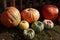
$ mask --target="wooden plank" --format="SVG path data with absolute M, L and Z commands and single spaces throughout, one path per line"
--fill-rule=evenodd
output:
M 19 5 L 20 8 L 20 12 L 22 9 L 22 0 L 19 1 L 20 7 Z
M 6 0 L 1 0 L 2 2 L 2 10 L 8 9 L 7 8 Z
M 11 0 L 11 6 L 14 6 L 15 8 L 15 0 Z

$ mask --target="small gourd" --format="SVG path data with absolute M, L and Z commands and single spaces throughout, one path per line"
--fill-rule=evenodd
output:
M 19 23 L 19 29 L 20 29 L 24 30 L 29 28 L 29 23 L 27 21 L 23 20 Z
M 47 29 L 52 29 L 54 27 L 54 23 L 50 20 L 46 19 L 42 22 L 44 23 L 44 27 Z
M 31 26 L 33 30 L 34 29 L 36 32 L 40 32 L 43 31 L 44 27 L 44 24 L 42 22 L 38 21 L 34 22 Z
M 23 34 L 26 39 L 33 39 L 35 35 L 35 33 L 33 29 L 30 28 L 25 30 L 24 29 Z

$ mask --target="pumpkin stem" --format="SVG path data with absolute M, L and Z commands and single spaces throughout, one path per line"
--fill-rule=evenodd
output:
M 25 23 L 24 20 L 23 23 Z
M 32 31 L 33 30 L 28 30 L 28 33 L 31 33 Z
M 41 22 L 36 23 L 39 25 L 41 25 Z
M 52 23 L 49 21 L 47 21 L 47 23 Z
M 32 9 L 30 8 L 27 10 L 30 11 Z

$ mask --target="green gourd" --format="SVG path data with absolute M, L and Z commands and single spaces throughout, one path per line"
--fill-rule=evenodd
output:
M 43 31 L 44 27 L 44 24 L 42 22 L 38 21 L 34 22 L 31 26 L 33 30 L 34 29 L 36 32 L 40 32 Z

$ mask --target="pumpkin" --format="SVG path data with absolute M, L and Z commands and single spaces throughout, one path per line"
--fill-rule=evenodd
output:
M 36 32 L 40 32 L 43 31 L 44 27 L 44 24 L 42 22 L 38 21 L 34 22 L 31 26 L 33 30 L 34 29 Z
M 42 11 L 42 15 L 44 19 L 46 19 L 53 20 L 57 18 L 59 11 L 58 7 L 54 5 L 49 4 L 45 4 L 42 8 L 41 11 L 42 9 L 41 13 Z
M 21 14 L 23 20 L 25 20 L 29 22 L 30 23 L 32 23 L 38 20 L 40 16 L 39 12 L 37 12 L 39 11 L 33 8 L 26 8 L 28 9 L 24 9 Z
M 34 30 L 30 28 L 25 30 L 24 29 L 23 34 L 26 39 L 30 39 L 34 38 L 35 34 Z
M 54 23 L 50 20 L 46 19 L 42 22 L 44 23 L 44 27 L 47 29 L 52 29 L 54 27 Z
M 2 24 L 6 26 L 7 27 L 17 26 L 20 22 L 21 18 L 20 13 L 18 9 L 14 7 L 8 7 L 7 10 L 4 11 L 1 16 L 1 20 Z

